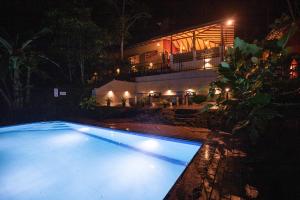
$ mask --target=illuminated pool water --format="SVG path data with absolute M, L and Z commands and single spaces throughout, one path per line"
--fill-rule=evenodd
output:
M 57 121 L 53 122 L 45 122 L 5 127 L 0 128 L 0 200 L 94 200 L 98 199 L 113 200 L 158 200 L 163 199 L 200 147 L 200 143 L 143 135 L 134 133 L 64 122 Z

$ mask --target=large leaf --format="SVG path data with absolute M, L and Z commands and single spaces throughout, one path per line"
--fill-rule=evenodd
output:
M 282 48 L 284 48 L 288 42 L 291 37 L 295 34 L 298 29 L 299 28 L 295 25 L 297 24 L 292 24 L 292 25 L 286 33 L 277 41 L 277 45 Z
M 10 55 L 13 53 L 13 48 L 11 44 L 6 40 L 4 38 L 0 37 L 0 42 L 1 46 L 3 46 Z
M 50 29 L 46 28 L 43 29 L 39 32 L 35 34 L 32 38 L 24 42 L 21 47 L 23 49 L 27 47 L 29 45 L 35 40 L 51 32 Z
M 256 56 L 260 54 L 262 50 L 262 48 L 257 46 L 256 44 L 251 44 L 247 43 L 243 40 L 237 37 L 234 42 L 234 48 L 238 48 L 242 53 L 247 55 L 251 54 L 252 55 L 256 55 Z

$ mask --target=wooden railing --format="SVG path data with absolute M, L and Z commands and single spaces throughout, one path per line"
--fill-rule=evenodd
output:
M 155 63 L 151 64 L 151 67 L 149 62 L 145 63 L 141 63 L 136 65 L 132 69 L 130 73 L 134 75 L 135 76 L 142 76 L 158 74 L 174 72 L 187 71 L 201 69 L 209 69 L 214 68 L 218 66 L 221 60 L 220 59 L 220 54 L 219 47 L 215 48 L 214 48 L 198 51 L 196 51 L 196 57 L 194 60 L 193 53 L 194 52 L 188 52 L 184 53 L 176 54 L 173 55 L 173 62 L 172 64 L 164 63 Z

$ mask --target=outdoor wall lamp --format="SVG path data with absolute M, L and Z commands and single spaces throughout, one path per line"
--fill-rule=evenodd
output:
M 234 21 L 235 20 L 230 19 L 228 21 L 227 19 L 226 25 L 229 25 L 227 26 L 233 25 Z

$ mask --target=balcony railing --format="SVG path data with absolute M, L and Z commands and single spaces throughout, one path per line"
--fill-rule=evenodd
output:
M 131 72 L 135 76 L 143 76 L 159 74 L 175 72 L 195 70 L 199 70 L 212 69 L 216 67 L 220 64 L 221 60 L 219 48 L 213 48 L 205 50 L 196 51 L 196 57 L 194 58 L 193 52 L 189 52 L 177 54 L 173 54 L 173 62 L 169 63 L 141 63 L 133 66 Z

